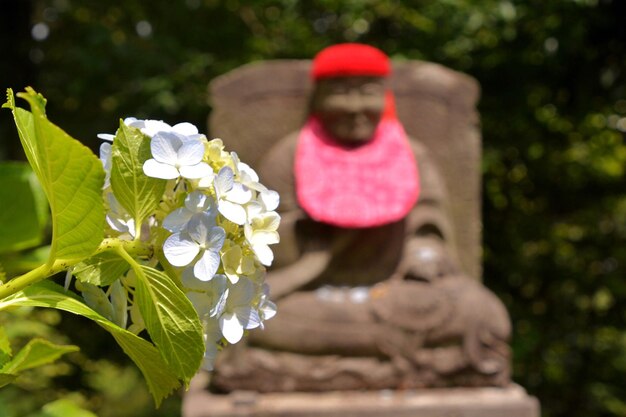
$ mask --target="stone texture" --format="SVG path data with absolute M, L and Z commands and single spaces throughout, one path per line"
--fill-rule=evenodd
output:
M 200 374 L 192 382 L 190 390 L 185 396 L 183 404 L 183 417 L 540 417 L 539 405 L 536 399 L 527 395 L 523 389 L 515 384 L 504 388 L 463 388 L 393 391 L 389 390 L 362 392 L 357 391 L 318 393 L 280 393 L 262 394 L 246 391 L 233 392 L 229 395 L 211 394 L 204 389 L 208 378 L 208 374 Z

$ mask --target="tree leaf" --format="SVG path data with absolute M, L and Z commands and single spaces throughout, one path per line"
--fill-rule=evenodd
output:
M 205 351 L 202 333 L 202 328 L 195 309 L 187 297 L 166 274 L 149 267 L 141 266 L 142 274 L 137 274 L 135 300 L 139 305 L 146 327 L 153 341 L 160 349 L 165 360 L 181 379 L 188 383 L 199 368 Z
M 116 198 L 133 218 L 138 232 L 144 220 L 157 208 L 165 190 L 167 181 L 146 176 L 143 171 L 143 163 L 152 157 L 150 147 L 150 140 L 139 129 L 130 127 L 120 121 L 120 127 L 117 132 L 112 147 L 112 160 L 111 185 Z
M 36 417 L 97 417 L 95 414 L 78 406 L 73 402 L 67 399 L 60 399 L 47 404 L 43 407 L 42 412 L 37 414 Z
M 0 373 L 11 374 L 16 375 L 25 370 L 41 366 L 53 362 L 61 356 L 66 353 L 74 352 L 79 350 L 78 346 L 70 345 L 57 345 L 44 339 L 36 338 L 29 341 L 26 346 L 15 355 L 12 360 L 5 364 L 0 371 Z
M 0 301 L 0 310 L 13 306 L 29 306 L 54 308 L 86 317 L 94 321 L 110 333 L 126 353 L 138 366 L 144 376 L 157 407 L 158 407 L 163 399 L 180 386 L 178 378 L 167 363 L 163 359 L 160 352 L 151 343 L 128 331 L 116 325 L 100 315 L 87 306 L 78 299 L 64 292 L 63 288 L 49 281 L 42 281 Z
M 0 373 L 0 388 L 1 388 L 9 384 L 14 381 L 17 377 L 17 375 L 8 374 Z
M 18 253 L 8 254 L 0 256 L 1 267 L 9 278 L 25 273 L 38 267 L 45 263 L 49 258 L 50 250 L 50 246 L 42 246 L 27 251 L 23 251 Z
M 49 219 L 49 210 L 45 195 L 33 171 L 27 163 L 17 162 L 1 162 L 0 167 L 0 201 L 6 202 L 0 211 L 0 228 L 3 232 L 0 236 L 0 253 L 16 251 L 36 246 L 43 242 L 45 228 Z
M 129 268 L 128 263 L 113 252 L 104 252 L 77 264 L 71 271 L 80 281 L 100 286 L 106 286 L 111 284 L 125 273 Z
M 101 190 L 104 180 L 104 170 L 101 162 L 91 151 L 48 120 L 45 114 L 45 99 L 31 88 L 27 88 L 25 93 L 18 93 L 18 97 L 25 99 L 30 105 L 32 113 L 16 107 L 11 89 L 7 91 L 8 100 L 4 106 L 12 110 L 19 135 L 27 157 L 44 190 L 51 209 L 53 234 L 49 261 L 58 260 L 74 260 L 89 256 L 97 247 L 104 237 L 104 206 Z
M 0 327 L 0 367 L 9 361 L 12 355 L 11 347 L 7 336 L 5 332 L 3 327 Z

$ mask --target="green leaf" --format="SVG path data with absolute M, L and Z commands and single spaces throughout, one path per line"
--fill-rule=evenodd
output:
M 7 374 L 0 373 L 0 388 L 5 386 L 9 384 L 14 381 L 17 377 L 17 375 Z
M 80 281 L 100 286 L 106 286 L 111 284 L 125 273 L 129 268 L 128 263 L 113 252 L 108 251 L 94 256 L 84 261 L 79 263 L 73 268 L 72 272 Z
M 100 315 L 87 306 L 78 299 L 65 292 L 62 287 L 48 281 L 42 281 L 0 301 L 0 310 L 13 306 L 29 306 L 54 308 L 86 317 L 94 321 L 110 333 L 126 353 L 136 364 L 142 372 L 157 406 L 158 407 L 163 399 L 180 386 L 178 378 L 161 356 L 160 352 L 151 343 L 128 331 L 116 325 Z
M 150 147 L 150 141 L 139 129 L 128 127 L 121 121 L 112 146 L 112 160 L 111 185 L 116 198 L 133 218 L 138 232 L 144 220 L 157 208 L 165 190 L 167 181 L 146 176 L 143 171 L 143 163 L 152 157 Z
M 12 360 L 5 364 L 0 371 L 5 374 L 12 374 L 16 375 L 25 370 L 41 366 L 50 363 L 54 361 L 64 354 L 80 350 L 77 346 L 69 345 L 57 345 L 44 339 L 35 338 L 29 341 L 27 345 L 23 348 L 14 356 Z
M 166 274 L 149 267 L 141 266 L 142 274 L 137 274 L 135 300 L 138 304 L 147 329 L 153 341 L 160 349 L 165 360 L 177 374 L 181 378 L 188 383 L 199 368 L 205 351 L 202 333 L 202 328 L 195 309 L 187 297 Z
M 0 327 L 0 366 L 2 366 L 9 361 L 12 355 L 12 351 L 11 348 L 10 343 L 6 334 L 3 327 Z
M 0 256 L 0 261 L 8 277 L 13 277 L 17 275 L 25 273 L 38 267 L 45 263 L 49 257 L 50 253 L 50 246 L 42 246 L 31 250 L 14 254 L 7 254 L 3 256 Z
M 49 262 L 56 260 L 77 260 L 88 256 L 98 247 L 104 236 L 104 223 L 105 215 L 101 189 L 104 182 L 104 170 L 101 162 L 91 151 L 48 120 L 45 114 L 45 99 L 31 88 L 27 88 L 25 93 L 18 93 L 18 97 L 25 99 L 30 105 L 32 113 L 16 107 L 12 91 L 8 90 L 8 100 L 4 106 L 12 110 L 19 135 L 27 157 L 44 190 L 51 209 L 52 225 L 53 232 Z
M 16 251 L 36 246 L 42 243 L 44 236 L 44 230 L 49 220 L 48 206 L 45 195 L 33 171 L 28 164 L 20 162 L 1 162 L 0 167 L 0 201 L 6 202 L 0 210 L 0 229 L 2 233 L 0 237 L 0 253 Z
M 95 414 L 80 407 L 70 400 L 65 399 L 61 399 L 47 404 L 43 407 L 42 412 L 36 415 L 36 417 L 98 417 Z

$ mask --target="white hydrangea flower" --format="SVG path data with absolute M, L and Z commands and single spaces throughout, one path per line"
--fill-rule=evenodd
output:
M 163 243 L 164 258 L 173 266 L 183 268 L 173 272 L 197 312 L 202 324 L 205 350 L 202 367 L 211 371 L 217 353 L 224 340 L 232 344 L 238 342 L 246 330 L 260 327 L 276 314 L 276 305 L 270 301 L 268 289 L 264 283 L 265 269 L 263 265 L 270 265 L 274 256 L 268 245 L 278 243 L 278 225 L 281 217 L 276 213 L 280 196 L 260 183 L 258 174 L 248 165 L 240 161 L 237 154 L 226 152 L 220 138 L 209 141 L 191 123 L 180 123 L 173 126 L 159 120 L 143 120 L 130 117 L 123 120 L 126 125 L 138 129 L 149 138 L 152 157 L 143 164 L 144 175 L 168 180 L 183 177 L 189 181 L 169 182 L 158 210 L 154 212 L 142 226 L 142 239 L 162 233 L 152 229 L 160 227 L 173 233 Z M 85 289 L 85 297 L 104 314 L 136 334 L 146 328 L 132 292 L 134 276 L 131 270 L 105 292 L 97 287 Z M 100 148 L 100 158 L 106 173 L 105 193 L 109 208 L 106 220 L 114 231 L 135 237 L 136 226 L 130 216 L 115 198 L 110 187 L 111 157 L 112 143 L 103 143 Z M 102 134 L 97 136 L 107 141 L 114 141 L 114 135 Z M 159 262 L 154 258 L 147 262 L 153 267 Z
M 220 264 L 220 257 L 219 252 L 223 245 L 226 234 L 223 228 L 214 225 L 214 219 L 209 215 L 201 214 L 197 216 L 193 216 L 189 223 L 186 231 L 174 233 L 165 240 L 163 248 L 164 254 L 169 263 L 174 266 L 180 267 L 189 265 L 200 253 L 202 255 L 195 264 L 193 269 L 195 277 L 203 281 L 211 280 L 215 274 Z
M 224 272 L 232 284 L 236 284 L 241 276 L 248 276 L 254 274 L 256 270 L 254 259 L 245 255 L 241 247 L 231 241 L 226 241 L 221 256 Z
M 256 295 L 256 287 L 250 280 L 242 277 L 237 284 L 229 285 L 229 292 L 224 311 L 219 318 L 219 327 L 224 337 L 229 343 L 234 344 L 241 340 L 244 330 L 254 329 L 260 326 L 260 319 L 258 311 L 251 305 Z
M 242 206 L 251 201 L 252 197 L 252 192 L 247 187 L 240 183 L 236 182 L 233 170 L 226 166 L 221 168 L 214 180 L 214 184 L 219 212 L 227 219 L 236 224 L 241 225 L 245 224 L 247 218 L 246 209 Z
M 126 117 L 123 122 L 129 127 L 139 128 L 140 131 L 151 138 L 159 132 L 173 132 L 181 134 L 193 139 L 199 139 L 205 137 L 204 135 L 198 133 L 198 129 L 192 124 L 187 122 L 179 123 L 173 126 L 158 120 L 144 120 L 133 117 Z M 102 140 L 113 141 L 116 135 L 112 134 L 103 133 L 96 136 Z
M 103 187 L 104 190 L 110 186 L 110 180 L 112 165 L 112 147 L 110 143 L 101 143 L 100 150 L 100 159 L 103 165 L 105 173 L 105 179 Z
M 144 122 L 132 117 L 126 117 L 123 122 L 128 126 L 131 127 L 139 127 L 135 125 L 138 122 Z M 98 139 L 106 140 L 111 142 L 114 140 L 115 136 L 114 134 L 100 133 L 102 134 L 97 134 Z
M 244 233 L 246 238 L 250 244 L 253 251 L 261 263 L 266 266 L 270 266 L 274 257 L 269 245 L 279 243 L 279 235 L 277 231 L 280 223 L 280 217 L 276 212 L 272 211 L 258 214 L 251 218 L 249 223 L 244 224 Z
M 223 312 L 228 294 L 227 279 L 226 275 L 217 274 L 209 281 L 201 281 L 194 276 L 192 268 L 187 268 L 182 275 L 182 281 L 183 285 L 187 291 L 187 295 L 197 311 L 200 318 L 207 317 L 215 317 Z
M 202 161 L 205 151 L 205 147 L 203 142 L 189 137 L 176 132 L 157 132 L 151 140 L 151 151 L 153 158 L 146 161 L 143 167 L 144 173 L 148 176 L 163 179 L 174 179 L 181 176 L 190 179 L 197 179 L 202 178 L 210 174 L 211 170 L 210 166 L 206 163 Z
M 209 318 L 203 321 L 203 333 L 205 344 L 205 352 L 201 367 L 207 371 L 212 371 L 218 351 L 218 342 L 222 339 L 222 335 L 218 320 L 214 318 Z
M 200 191 L 197 190 L 190 193 L 185 199 L 184 206 L 174 210 L 163 220 L 163 227 L 167 230 L 173 232 L 179 232 L 185 229 L 186 226 L 193 216 L 203 213 L 207 215 L 212 219 L 211 223 L 215 223 L 215 219 L 217 215 L 217 210 L 215 202 L 213 198 L 204 194 Z
M 238 156 L 235 152 L 231 152 L 231 157 L 233 162 L 234 170 L 235 175 L 243 185 L 253 190 L 261 192 L 267 190 L 267 188 L 259 182 L 259 177 L 257 173 L 248 165 L 240 161 Z
M 106 216 L 106 220 L 110 227 L 114 230 L 121 233 L 129 233 L 134 239 L 136 230 L 134 220 L 117 200 L 112 192 L 108 192 L 106 196 L 109 208 L 109 211 Z
M 258 307 L 259 314 L 261 321 L 260 327 L 263 328 L 263 322 L 272 318 L 276 315 L 277 311 L 277 306 L 269 298 L 269 287 L 266 283 L 263 286 L 263 291 L 261 295 Z

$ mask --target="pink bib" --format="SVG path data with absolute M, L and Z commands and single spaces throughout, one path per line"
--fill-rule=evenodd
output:
M 336 142 L 326 133 L 317 119 L 311 116 L 300 132 L 295 158 L 295 184 L 298 203 L 313 220 L 345 228 L 362 228 L 379 226 L 400 220 L 405 217 L 416 203 L 419 192 L 419 181 L 417 165 L 405 132 L 399 121 L 394 118 L 383 118 L 379 124 L 372 140 L 358 147 L 345 147 Z

